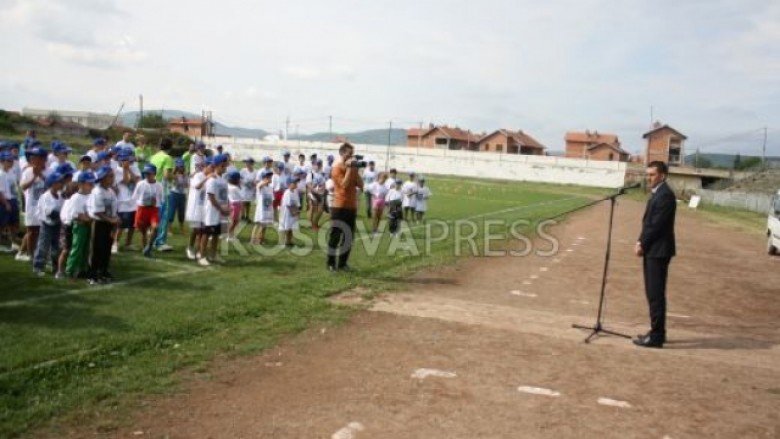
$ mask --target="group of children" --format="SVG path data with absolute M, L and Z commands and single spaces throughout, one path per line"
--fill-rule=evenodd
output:
M 217 252 L 220 239 L 234 240 L 241 220 L 254 223 L 250 240 L 251 244 L 265 244 L 267 229 L 277 226 L 282 244 L 293 247 L 293 234 L 300 226 L 301 215 L 306 213 L 313 231 L 318 231 L 324 215 L 328 210 L 334 184 L 329 175 L 335 158 L 328 156 L 325 161 L 315 156 L 299 155 L 297 164 L 286 151 L 279 162 L 264 156 L 258 170 L 252 158 L 243 159 L 244 167 L 240 170 L 233 165 L 229 154 L 220 153 L 210 156 L 198 153 L 191 162 L 192 169 L 181 159 L 176 159 L 172 176 L 161 177 L 160 169 L 151 163 L 138 165 L 132 143 L 107 148 L 105 139 L 95 139 L 93 148 L 80 158 L 77 165 L 69 161 L 70 147 L 58 141 L 52 142 L 50 154 L 39 141 L 30 141 L 21 161 L 18 144 L 0 142 L 0 238 L 11 244 L 10 248 L 0 244 L 0 252 L 10 252 L 17 248 L 16 261 L 31 261 L 34 273 L 43 277 L 50 261 L 55 278 L 86 278 L 90 284 L 111 282 L 110 261 L 126 231 L 123 250 L 136 250 L 132 245 L 135 230 L 140 231 L 143 255 L 151 258 L 158 232 L 163 214 L 172 222 L 178 218 L 181 230 L 185 221 L 189 227 L 188 258 L 203 266 L 222 261 Z M 378 172 L 371 161 L 363 174 L 368 217 L 373 219 L 373 232 L 377 234 L 382 216 L 387 208 L 391 234 L 396 235 L 401 220 L 416 222 L 423 220 L 431 193 L 424 180 L 410 173 L 407 183 L 398 179 L 396 171 Z M 19 228 L 19 190 L 24 196 L 25 234 L 19 243 L 13 242 Z

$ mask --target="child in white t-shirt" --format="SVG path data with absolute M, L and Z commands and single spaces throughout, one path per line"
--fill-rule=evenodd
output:
M 254 215 L 254 222 L 255 224 L 253 228 L 251 242 L 257 245 L 262 245 L 265 240 L 266 229 L 273 224 L 274 218 L 272 181 L 273 172 L 269 170 L 261 170 L 259 173 L 260 179 L 256 186 L 256 209 Z
M 279 231 L 285 234 L 285 244 L 288 248 L 293 246 L 293 231 L 298 230 L 299 226 L 299 219 L 301 207 L 298 189 L 298 180 L 294 177 L 289 177 L 287 184 L 287 189 L 284 193 L 280 208 Z
M 416 218 L 417 222 L 424 222 L 424 216 L 427 210 L 427 201 L 432 195 L 430 188 L 426 184 L 426 179 L 421 177 L 418 181 L 418 186 L 416 196 L 417 197 L 415 209 L 416 209 Z
M 229 228 L 226 240 L 234 240 L 238 238 L 234 236 L 235 230 L 241 218 L 244 201 L 244 192 L 242 187 L 241 176 L 238 170 L 227 174 L 228 188 L 228 199 L 230 206 Z
M 47 189 L 40 197 L 36 206 L 36 215 L 40 222 L 40 230 L 33 260 L 33 271 L 38 276 L 44 276 L 47 260 L 51 259 L 53 272 L 58 272 L 58 262 L 61 225 L 60 212 L 62 208 L 63 200 L 60 194 L 63 186 L 64 175 L 56 172 L 46 176 L 45 185 Z
M 383 172 L 380 172 L 374 181 L 367 186 L 367 193 L 371 195 L 370 199 L 372 204 L 370 217 L 372 220 L 372 233 L 377 235 L 380 222 L 384 212 L 386 203 L 385 198 L 389 190 L 385 185 L 387 178 L 387 174 Z
M 415 208 L 417 199 L 416 194 L 418 188 L 414 173 L 409 173 L 410 180 L 404 183 L 401 189 L 403 196 L 402 204 L 403 210 L 403 217 L 405 221 L 412 222 L 415 220 Z
M 135 228 L 139 229 L 142 238 L 143 254 L 146 257 L 151 257 L 154 239 L 157 235 L 160 221 L 159 214 L 159 207 L 163 205 L 164 190 L 162 184 L 156 181 L 157 167 L 151 164 L 145 164 L 142 172 L 144 179 L 138 182 L 133 193 L 132 198 L 136 206 L 135 224 Z M 151 235 L 148 233 L 151 228 Z
M 205 266 L 210 265 L 209 258 L 215 262 L 222 262 L 222 259 L 217 256 L 217 249 L 219 242 L 219 237 L 222 232 L 222 224 L 223 218 L 229 216 L 231 212 L 228 194 L 228 184 L 224 177 L 228 163 L 228 157 L 222 153 L 212 158 L 213 173 L 209 178 L 205 187 L 206 198 L 203 211 L 203 232 L 204 236 L 201 242 L 201 258 L 197 260 L 200 265 Z
M 201 241 L 203 238 L 203 211 L 206 199 L 205 186 L 211 173 L 213 172 L 212 161 L 211 157 L 207 157 L 198 163 L 194 164 L 195 170 L 189 182 L 189 189 L 185 214 L 185 219 L 189 223 L 190 231 L 189 243 L 186 251 L 187 259 L 194 260 L 200 259 L 199 251 Z
M 402 203 L 403 194 L 401 190 L 403 182 L 400 180 L 396 180 L 393 188 L 389 190 L 385 198 L 388 209 L 389 225 L 389 230 L 392 236 L 395 236 L 398 232 L 400 222 L 403 218 Z

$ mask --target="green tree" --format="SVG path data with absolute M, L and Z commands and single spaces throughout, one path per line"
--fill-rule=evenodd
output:
M 161 113 L 151 112 L 145 114 L 138 120 L 138 128 L 161 129 L 167 127 L 167 122 L 163 117 Z
M 695 160 L 695 166 L 698 168 L 714 168 L 712 160 L 707 157 L 700 155 L 699 154 Z

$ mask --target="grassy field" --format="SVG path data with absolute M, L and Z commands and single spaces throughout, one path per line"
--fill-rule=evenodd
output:
M 325 254 L 316 244 L 308 256 L 304 247 L 277 252 L 272 257 L 251 251 L 244 257 L 231 248 L 225 265 L 202 268 L 185 259 L 183 237 L 176 235 L 170 240 L 177 250 L 147 261 L 138 254 L 121 253 L 112 259 L 112 271 L 117 282 L 109 287 L 89 287 L 83 282 L 33 278 L 29 265 L 13 261 L 11 256 L 1 256 L 0 269 L 5 285 L 0 294 L 0 437 L 13 437 L 36 428 L 52 428 L 70 422 L 90 422 L 107 431 L 116 427 L 144 395 L 174 391 L 188 374 L 208 375 L 208 362 L 218 355 L 242 355 L 266 349 L 283 336 L 299 332 L 313 325 L 332 325 L 344 320 L 350 311 L 330 304 L 325 298 L 335 293 L 357 287 L 376 292 L 403 288 L 405 276 L 421 268 L 449 263 L 456 258 L 453 236 L 430 244 L 430 252 L 425 252 L 424 226 L 411 226 L 394 242 L 386 233 L 376 242 L 362 234 L 350 262 L 356 274 L 329 274 L 325 269 Z M 485 220 L 539 220 L 579 206 L 605 191 L 564 186 L 440 178 L 429 180 L 434 195 L 430 202 L 429 223 L 455 227 L 457 220 L 470 220 L 481 230 Z M 300 240 L 316 241 L 312 232 L 304 227 Z M 245 228 L 240 237 L 246 242 L 251 228 Z M 506 232 L 506 228 L 492 226 L 492 233 Z M 374 256 L 366 254 L 373 244 L 377 246 Z M 276 240 L 276 233 L 269 234 L 272 245 Z

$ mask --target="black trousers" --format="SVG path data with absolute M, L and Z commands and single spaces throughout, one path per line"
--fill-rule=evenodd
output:
M 645 290 L 649 308 L 651 326 L 650 337 L 665 338 L 666 332 L 666 289 L 669 265 L 671 261 L 670 257 L 659 258 L 643 257 L 643 263 Z
M 111 257 L 111 250 L 113 243 L 112 233 L 113 231 L 113 224 L 103 221 L 94 221 L 92 232 L 92 248 L 90 260 L 90 278 L 96 279 L 107 275 Z
M 402 207 L 398 204 L 392 204 L 389 208 L 388 219 L 389 217 L 389 233 L 393 234 L 397 233 L 399 229 L 400 223 L 403 217 Z
M 373 198 L 371 193 L 367 191 L 366 193 L 365 191 L 365 196 L 367 207 L 366 205 L 367 218 L 371 218 L 372 216 L 372 204 Z
M 327 261 L 327 265 L 342 268 L 347 264 L 355 237 L 357 209 L 339 208 L 331 207 L 331 227 L 328 242 Z

